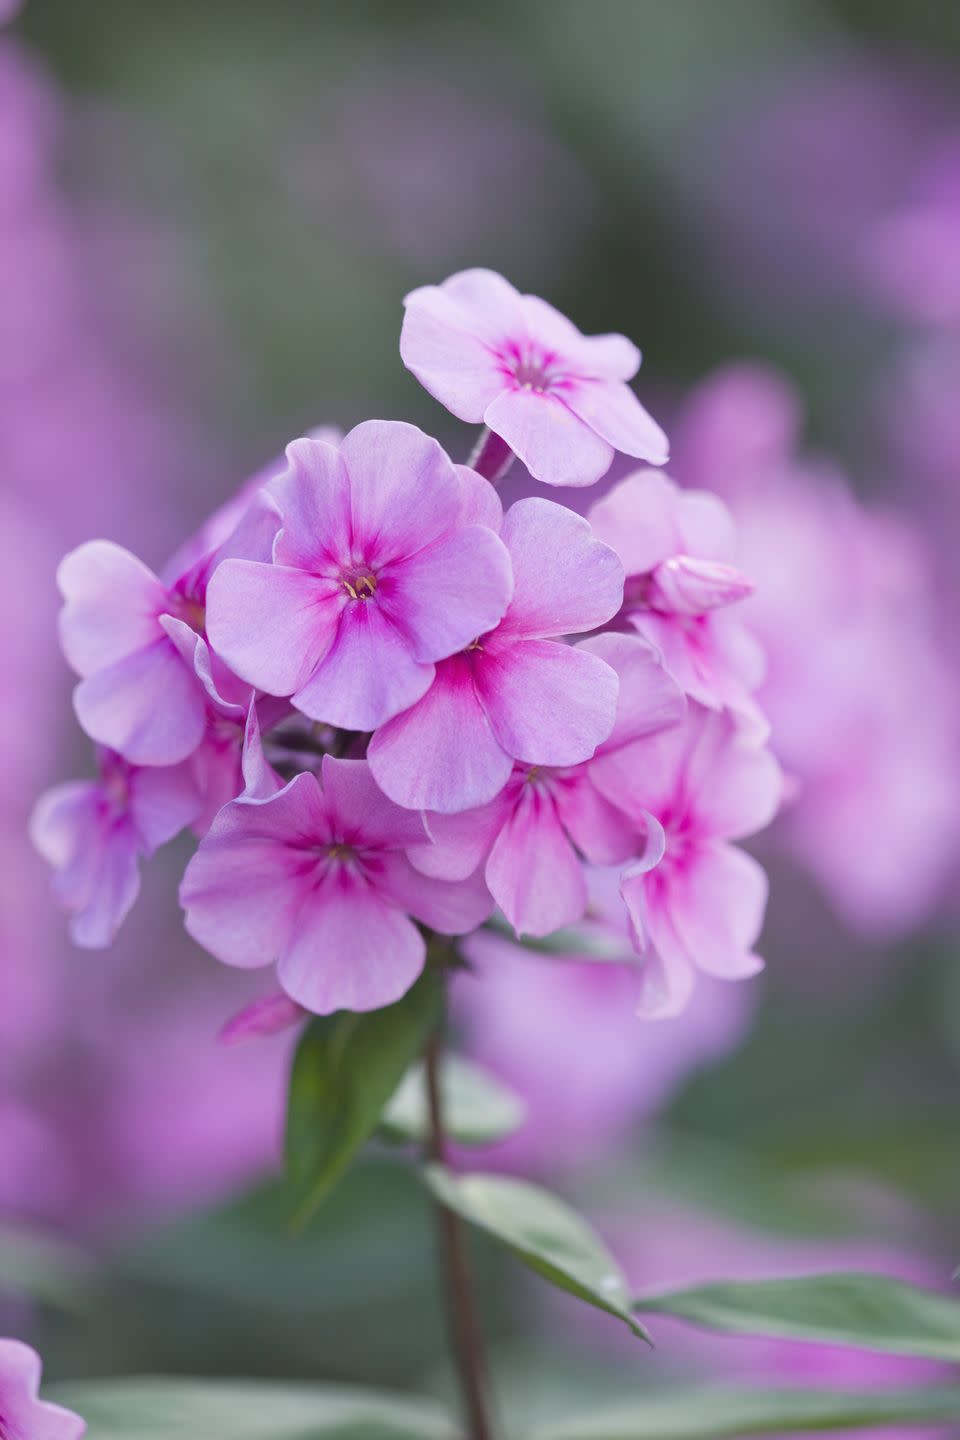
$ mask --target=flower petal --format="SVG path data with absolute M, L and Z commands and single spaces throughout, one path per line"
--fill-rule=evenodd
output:
M 592 430 L 616 450 L 654 465 L 665 465 L 669 457 L 669 443 L 662 429 L 643 407 L 632 390 L 625 384 L 613 381 L 583 379 L 563 390 L 563 399 L 572 411 Z
M 675 929 L 696 965 L 708 973 L 730 980 L 752 976 L 763 968 L 763 961 L 751 952 L 762 927 L 768 889 L 766 873 L 755 859 L 736 847 L 723 844 L 713 844 L 702 849 L 690 863 L 671 880 L 671 912 Z
M 310 718 L 350 730 L 371 731 L 417 702 L 429 688 L 433 678 L 433 665 L 418 663 L 408 645 L 376 599 L 349 603 L 341 614 L 335 640 L 308 679 L 292 696 L 293 704 Z
M 459 524 L 463 497 L 463 486 L 442 446 L 417 427 L 404 422 L 371 420 L 354 427 L 343 440 L 339 452 L 349 472 L 354 553 L 362 554 L 364 563 L 373 566 L 415 553 Z
M 377 730 L 370 743 L 367 758 L 378 785 L 397 803 L 408 808 L 452 813 L 485 804 L 503 788 L 510 776 L 513 763 L 495 737 L 475 690 L 472 665 L 460 655 L 438 664 L 435 681 L 421 701 Z
M 239 677 L 273 695 L 291 695 L 305 684 L 333 643 L 338 617 L 347 602 L 346 592 L 334 582 L 298 569 L 241 560 L 226 560 L 217 570 L 209 583 L 207 607 L 207 632 L 213 649 Z
M 283 524 L 274 544 L 273 557 L 277 564 L 324 574 L 336 569 L 351 554 L 351 531 L 350 489 L 346 465 L 334 445 L 313 437 L 301 437 L 286 448 L 287 469 L 271 483 L 271 494 L 280 508 Z
M 586 908 L 587 894 L 583 868 L 566 835 L 549 792 L 534 783 L 527 783 L 522 787 L 512 812 L 494 843 L 485 870 L 487 882 L 498 904 L 519 935 L 544 936 L 581 918 Z
M 585 424 L 555 395 L 529 389 L 505 389 L 486 406 L 482 418 L 488 428 L 501 437 L 521 460 L 535 479 L 550 485 L 582 487 L 592 485 L 606 473 L 613 459 L 614 449 Z
M 638 834 L 637 826 L 603 796 L 590 780 L 590 766 L 595 762 L 589 762 L 571 773 L 555 776 L 552 788 L 558 816 L 567 832 L 585 858 L 594 864 L 610 865 L 624 862 L 636 852 Z
M 323 757 L 321 771 L 325 804 L 337 828 L 338 837 L 347 843 L 356 843 L 381 849 L 402 849 L 424 842 L 427 833 L 423 818 L 418 812 L 400 807 L 389 800 L 376 783 L 367 761 L 342 759 L 327 755 Z
M 450 935 L 461 935 L 473 931 L 487 919 L 494 909 L 494 902 L 480 871 L 453 883 L 427 876 L 415 869 L 406 857 L 398 854 L 383 857 L 384 862 L 377 877 L 378 890 L 393 903 L 439 933 Z
M 173 765 L 185 759 L 201 743 L 206 723 L 206 706 L 203 690 L 194 671 L 187 666 L 174 644 L 161 632 L 161 638 L 147 648 L 135 652 L 82 680 L 74 692 L 74 706 L 81 726 L 91 738 L 119 752 L 131 762 L 144 765 Z
M 614 549 L 596 539 L 587 520 L 565 507 L 539 497 L 530 497 L 512 504 L 505 517 L 500 535 L 510 555 L 514 579 L 513 597 L 503 621 L 502 632 L 535 638 L 556 636 L 592 630 L 604 624 L 616 614 L 623 600 L 623 569 Z
M 477 690 L 497 741 L 510 756 L 529 764 L 559 766 L 574 765 L 590 758 L 612 731 L 616 711 L 618 684 L 616 674 L 596 656 L 556 641 L 524 639 L 500 645 L 488 643 L 475 668 Z
M 399 348 L 403 362 L 429 393 L 461 420 L 479 424 L 488 405 L 505 386 L 504 375 L 496 351 L 506 343 L 525 339 L 525 327 L 519 294 L 503 278 L 493 272 L 476 269 L 450 277 L 442 286 L 421 287 L 407 295 Z
M 85 676 L 155 642 L 158 634 L 157 616 L 166 605 L 166 591 L 157 577 L 133 554 L 112 542 L 89 541 L 68 554 L 60 564 L 56 579 L 66 602 L 60 616 L 59 629 L 64 656 L 79 675 Z
M 483 863 L 509 809 L 512 782 L 486 805 L 452 814 L 429 813 L 423 817 L 431 839 L 426 843 L 408 849 L 408 857 L 419 873 L 443 880 L 463 880 L 474 874 Z
M 497 625 L 507 608 L 513 589 L 511 562 L 505 546 L 491 529 L 473 525 L 443 536 L 408 559 L 386 569 L 382 574 L 383 608 L 403 634 L 409 638 L 416 658 L 424 662 L 439 661 L 457 652 Z
M 329 1014 L 339 1010 L 368 1011 L 394 1003 L 404 995 L 423 969 L 426 953 L 425 940 L 408 917 L 381 898 L 377 892 L 339 867 L 331 867 L 300 913 L 278 964 L 278 977 L 287 994 L 306 1009 L 318 1014 Z
M 616 550 L 628 576 L 645 575 L 658 564 L 683 548 L 676 516 L 676 487 L 664 476 L 655 470 L 641 470 L 630 475 L 614 486 L 589 509 L 588 518 L 596 536 Z

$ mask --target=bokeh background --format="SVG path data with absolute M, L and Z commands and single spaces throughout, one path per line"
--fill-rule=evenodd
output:
M 482 942 L 457 1010 L 465 1044 L 527 1095 L 527 1130 L 484 1161 L 548 1178 L 591 1212 L 623 1254 L 636 1286 L 834 1268 L 878 1268 L 947 1288 L 960 1251 L 956 1209 L 960 1036 L 957 538 L 960 498 L 960 10 L 942 0 L 651 0 L 352 3 L 32 0 L 0 30 L 0 730 L 0 1331 L 35 1340 L 54 1376 L 129 1371 L 310 1375 L 444 1385 L 429 1228 L 417 1186 L 386 1152 L 366 1160 L 305 1235 L 292 1240 L 278 1172 L 287 1040 L 218 1046 L 218 1027 L 253 991 L 182 936 L 175 894 L 186 851 L 174 847 L 150 866 L 139 905 L 110 953 L 73 951 L 25 832 L 42 787 L 90 768 L 55 638 L 55 563 L 70 545 L 109 535 L 157 567 L 215 504 L 305 428 L 377 416 L 413 419 L 464 456 L 473 441 L 402 370 L 397 348 L 403 294 L 470 264 L 489 265 L 568 312 L 585 331 L 623 330 L 645 350 L 639 393 L 673 436 L 676 479 L 717 488 L 734 508 L 760 589 L 751 613 L 771 652 L 766 700 L 792 801 L 759 848 L 773 875 L 764 976 L 745 987 L 708 987 L 683 1021 L 646 1027 L 632 1016 L 629 976 L 554 965 Z M 679 1374 L 881 1385 L 924 1375 L 931 1368 L 845 1353 L 695 1337 L 663 1322 L 655 1357 L 485 1255 L 488 1312 L 504 1382 L 530 1406 Z

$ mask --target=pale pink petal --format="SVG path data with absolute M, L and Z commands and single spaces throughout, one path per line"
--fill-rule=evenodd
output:
M 423 818 L 418 812 L 401 808 L 388 799 L 376 783 L 365 760 L 342 759 L 327 755 L 323 759 L 321 768 L 324 799 L 338 838 L 346 843 L 401 850 L 424 842 L 427 833 Z
M 675 499 L 676 489 L 666 477 L 654 470 L 641 470 L 627 477 L 591 506 L 588 518 L 596 536 L 616 550 L 628 576 L 643 575 L 682 548 L 676 514 Z
M 282 991 L 259 999 L 246 1006 L 226 1022 L 220 1031 L 219 1038 L 222 1043 L 232 1045 L 253 1038 L 269 1037 L 291 1028 L 303 1020 L 307 1012 Z
M 581 853 L 594 864 L 607 865 L 620 863 L 630 858 L 636 851 L 638 835 L 637 826 L 603 796 L 591 781 L 588 766 L 553 779 L 552 791 L 558 815 L 564 827 Z
M 273 557 L 278 564 L 325 574 L 334 570 L 349 557 L 352 537 L 349 481 L 345 464 L 334 445 L 305 436 L 292 442 L 286 449 L 287 469 L 271 483 L 271 492 L 281 511 L 283 526 L 275 541 Z
M 312 1013 L 329 1014 L 339 1010 L 369 1011 L 394 1003 L 404 995 L 422 971 L 426 953 L 425 940 L 410 919 L 385 901 L 373 889 L 350 876 L 342 867 L 333 866 L 312 892 L 283 951 L 278 966 L 278 978 L 289 996 Z
M 521 790 L 514 808 L 493 845 L 485 870 L 487 882 L 496 901 L 518 934 L 540 937 L 580 920 L 586 907 L 587 895 L 583 869 L 564 831 L 549 791 L 527 782 Z
M 613 730 L 594 763 L 627 743 L 679 724 L 685 716 L 687 707 L 683 692 L 665 668 L 658 651 L 640 636 L 611 632 L 579 642 L 577 648 L 594 654 L 616 671 L 619 681 L 617 715 Z
M 336 583 L 298 569 L 229 559 L 219 567 L 211 579 L 207 600 L 207 631 L 212 647 L 236 674 L 255 687 L 276 695 L 291 695 L 305 684 L 332 644 L 339 615 L 347 601 L 347 593 Z
M 139 848 L 135 834 L 130 826 L 118 825 L 108 832 L 97 856 L 96 867 L 90 878 L 90 887 L 84 905 L 72 908 L 70 927 L 71 940 L 80 947 L 99 949 L 109 946 L 137 898 L 140 889 Z
M 30 819 L 30 837 L 36 849 L 55 869 L 51 888 L 57 903 L 71 915 L 70 929 L 74 942 L 86 948 L 108 947 L 135 900 L 139 889 L 138 863 L 140 847 L 136 833 L 123 814 L 116 811 L 99 783 L 77 782 L 55 787 L 40 798 Z
M 489 429 L 501 437 L 521 460 L 535 479 L 550 485 L 582 487 L 592 485 L 606 473 L 613 459 L 614 449 L 586 425 L 555 395 L 528 388 L 503 391 L 487 406 L 482 418 Z
M 115 750 L 133 763 L 147 765 L 172 765 L 184 759 L 201 743 L 206 723 L 205 695 L 194 671 L 188 667 L 171 641 L 160 631 L 160 638 L 147 648 L 137 651 L 82 680 L 74 692 L 74 705 L 80 724 L 90 737 Z
M 491 529 L 474 525 L 449 533 L 412 556 L 386 568 L 381 574 L 378 603 L 410 642 L 416 659 L 425 662 L 437 661 L 451 656 L 497 625 L 505 613 L 514 587 L 510 557 L 503 543 Z
M 735 567 L 724 562 L 694 558 L 688 555 L 676 555 L 660 563 L 652 573 L 648 601 L 654 608 L 674 614 L 694 616 L 701 615 L 744 599 L 755 590 L 754 582 Z
M 508 784 L 495 798 L 486 805 L 454 814 L 427 813 L 423 816 L 430 838 L 427 843 L 411 847 L 407 853 L 412 864 L 422 874 L 445 880 L 463 880 L 474 874 L 483 863 L 511 805 L 512 784 Z
M 371 567 L 416 553 L 459 523 L 462 503 L 462 486 L 451 461 L 437 442 L 415 426 L 403 422 L 371 420 L 357 426 L 344 438 L 339 452 L 349 471 L 353 543 Z
M 501 537 L 510 555 L 514 578 L 513 596 L 503 622 L 502 632 L 538 638 L 588 631 L 605 624 L 619 610 L 623 596 L 623 568 L 614 550 L 596 539 L 587 520 L 567 508 L 539 497 L 522 499 L 511 506 L 504 519 Z
M 616 450 L 655 465 L 665 465 L 669 457 L 669 445 L 666 435 L 640 403 L 633 391 L 625 384 L 612 381 L 578 381 L 563 390 L 564 403 L 592 430 Z
M 573 765 L 590 758 L 612 731 L 616 713 L 618 682 L 615 672 L 596 656 L 556 641 L 524 639 L 501 645 L 488 644 L 476 667 L 476 687 L 497 741 L 511 757 L 529 764 L 558 766 Z
M 41 1375 L 41 1359 L 31 1347 L 12 1339 L 0 1339 L 0 1432 L 12 1440 L 81 1440 L 87 1428 L 83 1418 L 59 1406 L 38 1398 Z
M 449 935 L 459 935 L 471 932 L 483 923 L 494 910 L 494 902 L 480 871 L 453 883 L 425 875 L 414 868 L 406 857 L 398 854 L 382 856 L 375 881 L 379 893 L 435 931 Z
M 676 511 L 680 542 L 677 550 L 694 557 L 730 563 L 735 557 L 737 546 L 737 533 L 732 514 L 724 502 L 716 494 L 701 490 L 682 491 L 675 488 Z
M 193 768 L 188 762 L 173 766 L 143 767 L 133 771 L 129 780 L 129 807 L 132 820 L 143 843 L 144 854 L 149 855 L 193 822 L 200 812 L 201 798 Z
M 110 541 L 87 542 L 64 557 L 56 576 L 65 603 L 59 622 L 61 645 L 69 664 L 83 677 L 153 643 L 157 637 L 157 615 L 166 605 L 166 592 L 160 581 L 136 556 Z
M 266 758 L 263 747 L 260 718 L 256 704 L 251 704 L 244 731 L 241 765 L 245 797 L 253 799 L 266 799 L 283 788 L 283 782 Z
M 369 744 L 368 761 L 378 785 L 397 803 L 408 808 L 451 813 L 484 805 L 506 785 L 512 770 L 512 761 L 495 737 L 475 691 L 472 665 L 460 655 L 438 665 L 435 681 L 421 702 L 378 729 Z
M 695 981 L 695 970 L 682 944 L 674 932 L 669 915 L 658 898 L 650 894 L 645 870 L 642 865 L 628 868 L 621 877 L 620 890 L 627 909 L 633 941 L 644 962 L 640 971 L 641 986 L 638 1001 L 638 1013 L 645 1019 L 669 1019 L 683 1012 L 692 997 Z
M 421 287 L 407 295 L 400 344 L 401 360 L 427 390 L 460 419 L 478 424 L 488 404 L 503 387 L 505 380 L 498 354 L 507 344 L 520 345 L 527 339 L 521 298 L 510 284 L 494 272 L 477 269 L 453 275 L 441 286 Z
M 556 354 L 561 364 L 567 361 L 578 376 L 623 381 L 631 379 L 639 367 L 641 359 L 639 350 L 624 336 L 617 334 L 586 336 L 565 316 L 546 301 L 534 295 L 524 295 L 521 300 L 529 334 L 541 347 Z
M 766 874 L 757 861 L 738 848 L 722 844 L 714 844 L 702 848 L 671 880 L 670 908 L 674 926 L 694 963 L 708 973 L 730 980 L 753 976 L 764 964 L 752 951 L 762 927 L 768 888 Z
M 352 602 L 342 611 L 335 640 L 310 676 L 293 694 L 291 702 L 309 718 L 354 731 L 371 731 L 419 700 L 433 682 L 433 665 L 419 663 L 411 653 L 405 638 L 391 622 L 382 606 L 373 600 Z
M 690 811 L 701 834 L 729 839 L 743 838 L 760 830 L 770 823 L 779 808 L 783 791 L 782 771 L 769 750 L 754 743 L 749 735 L 745 737 L 733 715 L 691 709 L 691 723 L 696 729 L 686 768 L 685 789 Z
M 454 465 L 461 491 L 461 505 L 460 520 L 462 524 L 482 525 L 499 532 L 503 519 L 503 507 L 497 491 L 490 481 L 466 465 Z
M 79 844 L 86 847 L 91 844 L 96 833 L 102 793 L 100 785 L 95 781 L 75 781 L 58 785 L 44 792 L 34 805 L 29 824 L 29 831 L 31 842 L 40 855 L 55 869 L 60 870 L 69 864 Z

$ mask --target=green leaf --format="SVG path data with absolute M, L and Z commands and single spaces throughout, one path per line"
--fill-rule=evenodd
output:
M 670 1314 L 707 1328 L 735 1333 L 839 1344 L 891 1353 L 960 1361 L 960 1302 L 887 1276 L 852 1272 L 743 1283 L 717 1283 L 640 1298 L 634 1302 L 634 1310 Z
M 753 1389 L 737 1391 L 714 1387 L 653 1394 L 635 1403 L 624 1403 L 608 1410 L 594 1408 L 582 1417 L 565 1418 L 536 1429 L 531 1440 L 729 1440 L 742 1436 L 845 1429 L 948 1420 L 960 1418 L 960 1387 L 895 1390 L 876 1389 L 868 1393 Z
M 296 1197 L 295 1224 L 307 1221 L 347 1168 L 357 1151 L 375 1130 L 384 1107 L 412 1062 L 422 1051 L 441 1014 L 441 983 L 437 973 L 427 970 L 404 997 L 392 1006 L 367 1013 L 342 1012 L 314 1019 L 306 1029 L 297 1048 L 290 1081 L 286 1138 L 287 1169 Z
M 87 1419 L 87 1440 L 457 1440 L 457 1430 L 434 1405 L 407 1397 L 344 1387 L 163 1378 L 133 1378 L 96 1382 L 76 1382 L 50 1388 L 46 1395 Z
M 491 1174 L 455 1175 L 440 1165 L 429 1165 L 423 1173 L 436 1199 L 513 1250 L 529 1267 L 556 1286 L 625 1322 L 635 1334 L 649 1342 L 650 1337 L 631 1313 L 624 1277 L 602 1241 L 582 1217 L 554 1195 L 526 1182 Z
M 93 1266 L 89 1256 L 72 1243 L 36 1227 L 5 1222 L 0 1225 L 0 1293 L 27 1297 L 64 1311 L 77 1311 L 83 1308 L 93 1276 Z
M 445 1130 L 452 1140 L 465 1145 L 488 1144 L 511 1134 L 523 1123 L 525 1108 L 521 1099 L 488 1072 L 462 1057 L 451 1055 L 444 1058 L 441 1068 L 440 1089 Z M 380 1125 L 390 1139 L 421 1142 L 428 1138 L 429 1116 L 424 1067 L 419 1063 L 407 1073 L 383 1114 Z

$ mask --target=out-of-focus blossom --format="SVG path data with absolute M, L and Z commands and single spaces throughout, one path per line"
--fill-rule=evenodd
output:
M 757 698 L 770 719 L 774 746 L 795 792 L 780 821 L 780 837 L 814 875 L 846 921 L 868 935 L 887 936 L 915 924 L 929 912 L 950 869 L 957 835 L 958 688 L 942 641 L 930 581 L 932 565 L 921 536 L 893 509 L 860 504 L 833 466 L 799 460 L 793 450 L 791 391 L 775 374 L 752 367 L 721 372 L 696 392 L 678 426 L 677 456 L 680 476 L 694 485 L 705 478 L 722 486 L 736 516 L 744 565 L 756 581 L 756 594 L 743 604 L 747 621 L 760 637 L 767 655 L 767 676 Z M 755 419 L 758 433 L 784 439 L 739 465 L 745 451 L 739 440 Z M 710 456 L 709 477 L 701 475 L 695 458 Z
M 466 878 L 481 865 L 491 894 L 519 934 L 544 936 L 581 918 L 587 903 L 587 887 L 581 857 L 600 865 L 627 861 L 642 844 L 643 825 L 632 822 L 598 790 L 590 776 L 606 756 L 638 739 L 679 722 L 684 712 L 683 693 L 665 670 L 656 651 L 637 637 L 609 633 L 581 643 L 612 667 L 620 681 L 617 717 L 612 733 L 589 761 L 575 767 L 517 766 L 503 791 L 485 807 L 455 815 L 427 815 L 432 843 L 411 850 L 410 860 L 425 873 L 448 879 Z
M 669 478 L 655 471 L 640 471 L 623 480 L 591 508 L 588 518 L 596 534 L 618 551 L 627 575 L 621 619 L 659 648 L 667 668 L 687 695 L 712 709 L 730 708 L 747 716 L 759 732 L 765 729 L 752 695 L 763 678 L 763 651 L 732 606 L 753 592 L 753 581 L 733 564 L 737 542 L 732 518 L 722 501 L 705 491 L 681 491 Z
M 623 870 L 621 892 L 629 914 L 634 945 L 645 960 L 641 972 L 640 1010 L 650 1017 L 674 1016 L 689 1003 L 698 970 L 731 981 L 757 974 L 763 963 L 753 950 L 761 929 L 767 897 L 767 876 L 756 860 L 729 842 L 752 835 L 770 822 L 780 803 L 783 779 L 770 751 L 744 736 L 731 712 L 711 711 L 693 702 L 682 724 L 635 742 L 607 759 L 596 780 L 606 797 L 640 822 L 646 816 L 660 828 L 660 844 L 649 843 L 647 853 Z
M 960 323 L 960 134 L 953 133 L 933 147 L 933 152 L 912 183 L 902 205 L 877 222 L 865 240 L 867 270 L 878 295 L 899 315 L 922 325 L 957 327 Z
M 351 431 L 338 450 L 315 439 L 296 441 L 288 448 L 289 473 L 276 485 L 283 521 L 271 563 L 237 559 L 223 563 L 209 586 L 209 631 L 214 648 L 238 674 L 272 695 L 290 695 L 296 707 L 311 718 L 355 730 L 372 730 L 420 699 L 433 681 L 435 663 L 462 649 L 500 621 L 511 594 L 510 564 L 502 543 L 488 525 L 471 523 L 480 479 L 454 467 L 437 443 L 411 425 L 370 420 Z
M 366 762 L 323 757 L 321 776 L 302 772 L 269 799 L 240 798 L 223 809 L 187 869 L 181 890 L 189 933 L 225 963 L 249 969 L 277 962 L 279 980 L 288 995 L 306 1008 L 322 1015 L 340 1009 L 367 1010 L 390 1004 L 404 994 L 422 970 L 426 953 L 425 940 L 408 915 L 445 934 L 465 933 L 484 921 L 493 906 L 482 882 L 445 883 L 416 873 L 403 852 L 427 837 L 421 816 L 393 805 L 375 785 Z
M 0 1434 L 13 1440 L 61 1440 L 78 1440 L 86 1433 L 86 1424 L 79 1416 L 59 1406 L 39 1399 L 39 1392 L 42 1370 L 40 1357 L 28 1346 L 16 1340 L 0 1338 Z
M 500 624 L 437 667 L 435 681 L 420 702 L 375 732 L 368 753 L 376 781 L 398 805 L 449 813 L 484 805 L 507 784 L 515 764 L 569 766 L 590 758 L 611 732 L 615 721 L 618 687 L 616 673 L 594 653 L 562 643 L 559 637 L 586 632 L 604 625 L 617 611 L 622 600 L 623 570 L 613 550 L 595 539 L 587 522 L 571 511 L 538 497 L 515 502 L 504 518 L 500 534 L 512 564 L 513 596 Z
M 431 394 L 461 420 L 483 424 L 506 443 L 536 479 L 551 485 L 587 486 L 604 476 L 618 450 L 653 464 L 666 463 L 669 447 L 665 436 L 626 384 L 639 370 L 640 352 L 623 335 L 583 336 L 569 320 L 540 298 L 520 294 L 504 278 L 489 270 L 467 270 L 454 275 L 439 286 L 424 286 L 408 294 L 400 346 L 403 362 Z
M 583 943 L 605 948 L 602 958 L 592 952 L 578 955 L 573 935 L 569 953 L 534 955 L 505 938 L 484 930 L 465 941 L 465 953 L 475 974 L 465 974 L 454 987 L 454 1007 L 468 1053 L 495 1072 L 524 1098 L 527 1118 L 520 1132 L 490 1150 L 489 1161 L 524 1173 L 570 1171 L 611 1158 L 632 1132 L 651 1120 L 694 1072 L 734 1049 L 743 1036 L 756 999 L 751 987 L 726 984 L 704 975 L 682 1016 L 656 1025 L 645 1025 L 635 1014 L 641 986 L 637 959 L 630 945 L 617 868 L 588 869 L 589 916 L 576 930 Z M 531 1015 L 547 1014 L 550 1022 L 532 1026 Z
M 53 891 L 58 903 L 71 915 L 70 932 L 75 945 L 99 949 L 110 944 L 137 897 L 140 887 L 139 864 L 194 820 L 202 803 L 190 765 L 166 767 L 134 767 L 113 751 L 100 752 L 98 781 L 76 781 L 53 787 L 37 803 L 29 827 L 33 843 L 54 870 Z

